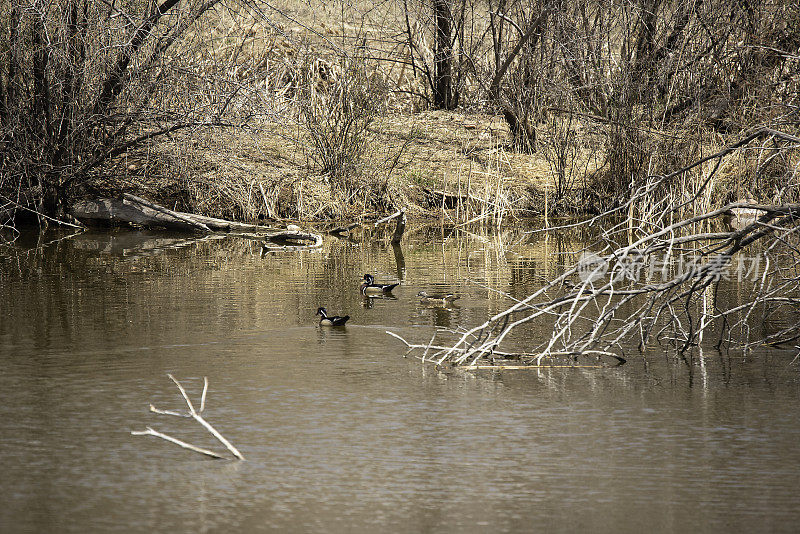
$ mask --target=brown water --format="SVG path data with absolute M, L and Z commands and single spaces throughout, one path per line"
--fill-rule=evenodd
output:
M 414 341 L 428 341 L 435 326 L 471 326 L 508 304 L 503 298 L 467 281 L 476 280 L 520 297 L 557 271 L 570 242 L 540 238 L 518 241 L 520 234 L 481 235 L 412 229 L 400 255 L 388 245 L 330 241 L 320 253 L 281 253 L 262 256 L 252 242 L 232 237 L 188 242 L 176 236 L 130 232 L 92 233 L 64 239 L 64 234 L 27 235 L 0 251 L 0 495 L 0 532 L 17 532 L 643 532 L 796 532 L 800 523 L 800 381 L 790 353 L 772 351 L 745 358 L 706 351 L 686 361 L 669 354 L 630 355 L 627 366 L 599 370 L 555 369 L 510 372 L 441 372 L 403 355 L 403 345 L 383 332 L 389 328 Z M 156 438 L 130 436 L 147 425 L 202 446 L 225 450 L 192 421 L 148 413 L 148 405 L 183 411 L 185 405 L 166 373 L 182 380 L 198 403 L 204 375 L 211 381 L 204 416 L 242 451 L 248 461 L 212 461 Z M 381 280 L 403 280 L 393 299 L 362 300 L 356 288 L 364 271 Z M 420 289 L 452 289 L 463 295 L 453 310 L 421 308 L 414 296 Z M 320 329 L 313 314 L 318 306 L 353 317 L 345 329 Z M 534 327 L 517 340 L 545 334 Z

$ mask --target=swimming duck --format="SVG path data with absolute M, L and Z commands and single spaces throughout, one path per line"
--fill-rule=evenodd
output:
M 399 285 L 399 283 L 389 284 L 374 284 L 374 277 L 370 274 L 365 274 L 361 286 L 361 293 L 365 295 L 376 295 L 390 292 Z
M 416 295 L 419 297 L 422 304 L 435 305 L 439 305 L 443 306 L 451 304 L 455 300 L 459 298 L 456 294 L 434 295 L 428 295 L 426 291 L 421 291 Z
M 322 326 L 344 326 L 349 319 L 349 315 L 343 316 L 328 316 L 327 313 L 326 308 L 321 307 L 317 310 L 316 314 L 321 316 L 319 323 Z

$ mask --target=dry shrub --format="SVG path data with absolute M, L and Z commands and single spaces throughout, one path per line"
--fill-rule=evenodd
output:
M 368 76 L 367 67 L 363 59 L 351 56 L 345 56 L 332 63 L 317 59 L 304 67 L 306 76 L 297 97 L 300 119 L 310 144 L 306 152 L 315 172 L 328 177 L 334 185 L 349 189 L 353 186 L 353 178 L 361 175 L 364 155 L 371 135 L 368 129 L 381 109 L 384 98 L 382 89 L 375 82 L 376 78 Z

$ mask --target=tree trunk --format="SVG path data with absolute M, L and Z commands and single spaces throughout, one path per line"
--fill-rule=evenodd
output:
M 434 57 L 434 106 L 438 109 L 451 109 L 455 106 L 453 101 L 451 64 L 452 60 L 452 18 L 450 8 L 447 0 L 433 0 L 436 35 Z

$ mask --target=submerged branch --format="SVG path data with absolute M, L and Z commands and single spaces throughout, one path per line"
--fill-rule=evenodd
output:
M 611 352 L 598 350 L 572 351 L 552 351 L 548 353 L 536 353 L 512 352 L 493 350 L 490 355 L 496 356 L 495 360 L 524 362 L 529 361 L 540 361 L 544 358 L 576 360 L 580 357 L 592 357 L 598 360 L 602 358 L 609 358 L 613 360 L 613 366 L 625 364 L 625 359 Z M 459 359 L 469 353 L 469 349 L 455 349 L 462 357 L 451 362 L 453 367 L 464 370 L 487 369 L 510 369 L 562 367 L 589 368 L 608 367 L 612 365 L 601 364 L 593 365 L 584 365 L 575 363 L 567 364 L 550 364 L 542 365 L 538 363 L 534 365 L 499 363 L 488 365 L 479 364 L 475 362 L 466 365 L 458 364 Z M 442 361 L 425 358 L 427 352 L 431 349 L 442 351 L 449 351 L 453 347 L 442 345 L 433 345 L 432 340 L 427 344 L 415 344 L 408 341 L 400 335 L 390 331 L 385 331 L 385 333 L 396 338 L 405 344 L 409 352 L 417 349 L 425 351 L 419 359 L 441 365 Z
M 157 414 L 174 416 L 194 419 L 230 451 L 237 459 L 241 460 L 245 459 L 235 446 L 234 446 L 200 415 L 205 407 L 205 401 L 208 388 L 208 379 L 204 376 L 204 385 L 201 400 L 200 411 L 196 410 L 185 389 L 180 382 L 175 379 L 171 374 L 166 375 L 170 378 L 179 390 L 188 408 L 188 413 L 184 413 L 168 410 L 162 410 L 150 405 L 150 411 Z M 148 426 L 146 431 L 135 431 L 131 433 L 134 435 L 152 435 L 180 445 L 182 447 L 216 458 L 223 458 L 222 456 L 208 450 L 197 447 L 156 431 Z

